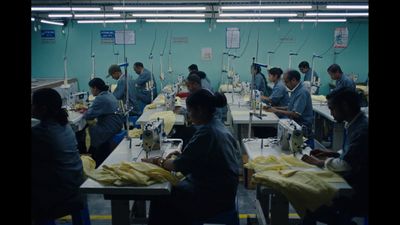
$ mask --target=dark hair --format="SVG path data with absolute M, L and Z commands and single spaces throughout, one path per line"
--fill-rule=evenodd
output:
M 195 64 L 191 64 L 188 68 L 189 70 L 194 71 L 198 71 L 198 66 Z
M 43 117 L 44 117 L 43 120 L 51 119 L 55 119 L 59 124 L 65 126 L 68 122 L 68 114 L 65 109 L 62 108 L 62 100 L 60 95 L 56 90 L 49 88 L 45 88 L 37 90 L 33 93 L 32 100 L 32 104 L 38 107 L 43 107 L 43 106 L 47 108 L 47 110 Z
M 93 88 L 94 87 L 95 87 L 101 91 L 101 92 L 103 91 L 107 91 L 109 88 L 101 78 L 97 78 L 97 77 L 89 81 L 89 86 Z
M 206 73 L 202 71 L 197 71 L 197 75 L 202 79 L 206 79 Z
M 215 92 L 214 94 L 210 91 L 206 89 L 200 89 L 192 94 L 186 99 L 186 103 L 188 107 L 199 107 L 205 109 L 206 113 L 206 118 L 211 119 L 213 115 L 216 110 L 216 108 L 220 108 L 225 106 L 227 105 L 227 101 L 226 96 L 218 92 Z
M 332 65 L 328 67 L 327 71 L 333 73 L 339 72 L 341 74 L 343 73 L 340 66 L 337 64 L 332 64 Z
M 139 62 L 135 62 L 134 65 L 136 67 L 138 67 L 143 68 L 143 66 L 144 68 L 143 63 Z
M 290 70 L 286 72 L 287 76 L 287 78 L 290 82 L 293 78 L 294 79 L 298 81 L 300 81 L 301 76 L 299 72 L 296 70 Z
M 307 61 L 303 61 L 298 65 L 299 69 L 302 68 L 310 68 L 309 63 Z
M 273 75 L 277 75 L 278 78 L 280 78 L 283 72 L 282 69 L 275 67 L 273 69 L 272 67 L 269 71 L 269 73 Z
M 259 73 L 261 72 L 261 67 L 258 65 L 254 64 L 254 68 L 258 74 Z
M 187 78 L 187 81 L 196 83 L 200 85 L 201 87 L 201 79 L 197 74 L 196 72 L 192 72 L 192 74 L 191 72 Z
M 346 103 L 350 109 L 354 112 L 359 112 L 360 110 L 360 95 L 355 91 L 354 90 L 347 87 L 344 87 L 339 89 L 332 92 L 326 96 L 326 98 L 332 105 L 341 107 L 342 105 L 343 107 L 343 103 Z

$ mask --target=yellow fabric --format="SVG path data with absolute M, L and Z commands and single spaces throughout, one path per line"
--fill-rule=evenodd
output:
M 110 185 L 118 185 L 116 186 L 128 185 L 147 186 L 156 183 L 169 182 L 173 185 L 175 185 L 179 182 L 182 177 L 181 175 L 174 175 L 158 166 L 149 163 L 139 162 L 121 162 L 121 163 L 109 165 L 103 165 L 102 168 L 95 170 L 91 170 L 88 174 L 89 177 L 103 184 Z
M 94 97 L 92 94 L 88 96 L 88 100 L 91 101 L 93 101 L 95 99 L 95 95 Z
M 97 120 L 95 119 L 91 120 L 86 120 L 87 124 L 90 126 L 92 126 L 96 124 L 97 122 Z
M 281 156 L 277 157 L 273 155 L 265 156 L 258 156 L 244 165 L 247 168 L 253 169 L 257 172 L 253 176 L 254 181 L 272 188 L 281 192 L 291 203 L 300 215 L 303 216 L 307 208 L 312 211 L 324 204 L 329 204 L 337 191 L 329 182 L 346 182 L 343 178 L 333 172 L 326 170 L 306 170 L 293 169 L 300 167 L 306 169 L 317 167 L 308 164 L 296 158 L 292 155 L 281 154 Z
M 164 105 L 165 103 L 165 96 L 161 94 L 162 95 L 160 95 L 152 102 L 155 104 Z
M 312 101 L 324 102 L 328 101 L 326 99 L 326 96 L 322 95 L 311 95 Z
M 129 131 L 129 137 L 135 138 L 139 138 L 142 133 L 143 133 L 142 129 L 140 129 L 134 128 L 134 129 Z
M 172 129 L 173 126 L 176 120 L 176 118 L 175 114 L 171 111 L 162 111 L 160 112 L 156 112 L 149 116 L 149 120 L 160 118 L 164 119 L 164 132 L 168 135 Z
M 247 101 L 246 102 L 250 101 L 250 95 L 246 95 L 244 96 L 243 97 L 243 101 Z
M 144 111 L 148 111 L 152 109 L 156 109 L 157 107 L 158 106 L 154 103 L 153 103 L 146 105 L 144 109 Z
M 323 205 L 330 205 L 332 199 L 338 191 L 334 187 L 325 181 L 317 174 L 310 171 L 296 171 L 292 170 L 285 172 L 273 171 L 269 170 L 267 171 L 258 172 L 252 176 L 255 181 L 279 191 L 287 198 L 296 210 L 298 214 L 302 217 L 304 216 L 307 209 L 313 211 Z
M 367 86 L 363 85 L 356 85 L 356 89 L 358 89 L 362 91 L 364 91 L 362 92 L 366 95 L 368 95 L 368 90 Z
M 90 137 L 89 128 L 86 128 L 85 131 L 86 135 L 85 142 L 87 151 L 90 147 L 91 141 Z
M 176 96 L 175 99 L 175 106 L 182 106 L 182 101 L 180 97 L 178 96 Z
M 112 91 L 110 92 L 114 92 L 115 88 L 116 90 L 117 84 L 111 84 L 110 90 Z
M 89 173 L 95 169 L 96 165 L 95 161 L 89 156 L 87 155 L 81 155 L 80 157 L 82 162 L 84 175 L 87 177 Z

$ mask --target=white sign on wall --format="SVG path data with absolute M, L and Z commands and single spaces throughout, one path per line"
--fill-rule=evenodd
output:
M 135 41 L 135 32 L 132 30 L 125 30 L 125 44 L 136 44 Z M 115 31 L 115 44 L 120 45 L 124 44 L 124 30 L 119 30 Z
M 238 28 L 226 28 L 226 48 L 231 49 L 235 49 L 240 48 L 240 29 Z
M 347 27 L 339 27 L 335 29 L 334 36 L 334 48 L 346 48 L 348 44 L 348 31 Z
M 201 55 L 202 60 L 212 60 L 212 48 L 202 48 Z

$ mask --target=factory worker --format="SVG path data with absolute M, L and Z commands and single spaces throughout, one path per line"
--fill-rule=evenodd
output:
M 288 105 L 289 99 L 289 98 L 286 87 L 284 83 L 281 78 L 283 71 L 279 68 L 273 67 L 275 68 L 271 68 L 268 72 L 268 80 L 274 84 L 271 95 L 269 97 L 263 96 L 261 97 L 263 101 L 268 103 L 272 105 L 273 106 L 277 106 L 284 107 Z
M 254 82 L 253 89 L 254 89 L 258 90 L 262 92 L 262 95 L 268 95 L 267 90 L 267 82 L 265 77 L 264 74 L 261 73 L 261 67 L 258 65 L 252 65 L 251 67 L 251 71 L 254 77 Z
M 110 77 L 110 76 L 115 80 L 117 80 L 117 85 L 113 93 L 117 100 L 122 100 L 125 105 L 126 101 L 126 79 L 126 75 L 122 73 L 120 66 L 114 64 L 109 67 L 108 71 L 108 75 L 105 77 Z M 128 82 L 129 102 L 129 106 L 134 108 L 133 109 L 130 113 L 130 115 L 140 115 L 141 113 L 137 106 L 135 96 L 136 98 L 136 90 L 135 83 L 132 77 L 133 76 L 128 75 Z
M 298 66 L 300 71 L 304 74 L 304 81 L 310 81 L 311 83 L 311 73 L 312 69 L 310 67 L 308 62 L 306 61 L 302 61 Z M 315 77 L 316 79 L 320 79 L 319 78 L 316 72 L 314 70 L 313 72 L 313 77 Z
M 312 213 L 308 213 L 305 218 L 303 224 L 315 224 L 315 221 L 330 222 L 327 224 L 350 224 L 351 218 L 355 216 L 364 216 L 368 215 L 368 195 L 369 197 L 368 181 L 368 119 L 360 109 L 360 100 L 358 95 L 354 90 L 347 88 L 342 88 L 332 93 L 327 96 L 328 104 L 331 114 L 338 123 L 345 121 L 346 136 L 342 152 L 337 152 L 329 150 L 325 150 L 315 149 L 310 152 L 311 156 L 304 155 L 302 160 L 311 164 L 326 168 L 343 176 L 343 177 L 353 189 L 353 194 L 350 196 L 340 196 L 335 198 L 332 205 L 328 207 L 324 206 Z
M 123 124 L 123 116 L 116 113 L 118 109 L 118 102 L 114 95 L 107 91 L 109 87 L 105 84 L 103 80 L 99 78 L 93 78 L 89 83 L 90 89 L 92 93 L 96 97 L 86 113 L 83 115 L 84 119 L 88 120 L 92 120 L 97 119 L 97 122 L 93 125 L 89 127 L 89 132 L 90 136 L 91 144 L 89 151 L 92 155 L 92 157 L 96 162 L 96 167 L 98 167 L 108 156 L 111 152 L 111 148 L 110 143 L 114 135 L 120 132 Z
M 299 72 L 295 70 L 290 70 L 284 73 L 284 81 L 286 86 L 289 90 L 289 102 L 287 107 L 265 107 L 267 111 L 272 112 L 286 116 L 292 119 L 301 126 L 303 127 L 303 135 L 309 139 L 305 142 L 312 148 L 314 147 L 314 142 L 312 130 L 313 118 L 313 110 L 312 105 L 311 96 L 308 90 L 304 86 Z
M 329 66 L 327 70 L 332 80 L 336 80 L 336 87 L 330 91 L 332 92 L 338 90 L 342 88 L 349 88 L 353 90 L 355 90 L 356 87 L 354 81 L 348 77 L 348 76 L 343 73 L 340 66 L 336 64 L 331 64 L 333 65 Z
M 137 96 L 136 98 L 138 101 L 139 108 L 142 112 L 146 105 L 151 103 L 157 96 L 157 86 L 155 81 L 150 71 L 144 68 L 143 64 L 140 62 L 135 62 L 133 68 L 136 73 L 138 77 L 135 81 L 137 92 L 136 90 Z M 152 98 L 152 93 L 150 89 L 150 88 L 153 88 L 153 99 Z M 151 85 L 152 82 L 153 86 L 153 87 Z
M 151 202 L 149 218 L 149 225 L 156 224 L 192 224 L 193 221 L 202 218 L 210 218 L 215 216 L 220 213 L 235 209 L 235 197 L 238 184 L 239 168 L 239 161 L 240 155 L 237 142 L 228 129 L 219 120 L 214 117 L 214 113 L 217 107 L 222 107 L 226 105 L 226 100 L 225 96 L 219 93 L 212 94 L 209 90 L 201 89 L 188 97 L 186 101 L 190 117 L 197 128 L 195 133 L 181 154 L 177 153 L 172 153 L 164 159 L 159 157 L 146 159 L 141 160 L 156 164 L 167 170 L 181 172 L 187 177 L 176 186 L 172 188 L 172 195 L 160 200 L 155 200 Z M 177 157 L 170 156 L 176 154 Z
M 198 66 L 195 64 L 191 64 L 188 68 L 190 74 L 194 72 L 200 77 L 201 81 L 202 88 L 207 89 L 213 92 L 213 88 L 212 88 L 210 80 L 207 77 L 206 73 L 198 70 Z
M 32 134 L 31 145 L 31 184 L 32 189 L 31 196 L 31 213 L 33 224 L 45 224 L 41 221 L 52 220 L 70 214 L 72 210 L 71 204 L 83 206 L 84 200 L 80 194 L 79 188 L 83 181 L 83 169 L 76 140 L 75 135 L 68 121 L 68 114 L 62 107 L 62 99 L 58 92 L 53 89 L 48 88 L 44 88 L 34 92 L 32 98 L 32 117 L 40 120 L 40 123 L 31 129 Z

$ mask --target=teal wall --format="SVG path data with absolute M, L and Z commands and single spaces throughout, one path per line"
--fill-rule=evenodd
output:
M 287 34 L 290 43 L 282 43 L 275 54 L 271 56 L 271 66 L 278 66 L 285 70 L 288 66 L 288 53 L 292 51 L 296 52 L 305 43 L 298 56 L 292 57 L 292 68 L 297 68 L 298 63 L 303 60 L 307 60 L 311 64 L 312 53 L 322 54 L 332 45 L 335 27 L 347 26 L 349 30 L 349 38 L 352 38 L 348 48 L 336 57 L 336 61 L 342 68 L 345 73 L 355 73 L 359 75 L 358 81 L 366 81 L 368 74 L 368 22 L 342 23 L 319 23 L 315 27 L 314 23 L 298 23 L 276 22 L 274 23 L 232 23 L 216 24 L 216 28 L 209 32 L 209 23 L 195 24 L 134 23 L 128 25 L 128 29 L 136 31 L 136 45 L 126 45 L 126 55 L 130 64 L 128 73 L 134 73 L 132 66 L 135 61 L 142 61 L 146 67 L 150 69 L 150 62 L 148 58 L 154 38 L 155 29 L 157 32 L 157 37 L 153 52 L 154 58 L 154 74 L 158 77 L 160 70 L 160 53 L 163 48 L 167 31 L 172 31 L 172 37 L 188 37 L 188 44 L 172 43 L 172 67 L 174 71 L 172 77 L 167 73 L 168 67 L 168 60 L 169 40 L 168 40 L 163 59 L 164 69 L 167 81 L 175 80 L 178 74 L 187 75 L 187 66 L 193 63 L 197 64 L 200 70 L 205 71 L 216 89 L 220 79 L 222 54 L 225 50 L 225 27 L 239 27 L 241 32 L 241 48 L 230 52 L 239 55 L 244 53 L 241 58 L 235 60 L 234 65 L 242 80 L 249 81 L 249 70 L 252 60 L 256 53 L 257 35 L 259 31 L 259 39 L 258 62 L 267 64 L 267 51 L 274 50 L 280 39 Z M 92 70 L 90 51 L 91 32 L 93 32 L 93 47 L 96 57 L 96 75 L 104 79 L 109 65 L 115 63 L 116 59 L 113 53 L 113 45 L 100 43 L 100 30 L 123 29 L 123 24 L 109 24 L 105 27 L 101 24 L 78 24 L 74 23 L 69 25 L 70 32 L 67 51 L 69 76 L 78 78 L 81 90 L 88 90 L 87 84 Z M 31 42 L 32 53 L 32 77 L 63 77 L 64 69 L 63 62 L 66 34 L 62 34 L 60 26 L 41 24 L 41 29 L 56 29 L 56 39 L 54 43 L 43 43 L 40 37 L 40 32 L 34 32 L 32 24 Z M 333 47 L 322 58 L 316 61 L 316 70 L 322 79 L 321 93 L 325 95 L 328 91 L 328 82 L 332 81 L 326 71 L 327 67 L 334 62 Z M 205 47 L 212 47 L 213 58 L 210 62 L 201 60 L 201 50 Z M 117 45 L 114 49 L 119 51 L 122 62 L 123 46 Z M 244 51 L 245 44 L 250 30 L 252 31 L 247 49 Z M 114 83 L 112 79 L 108 77 L 107 82 Z

